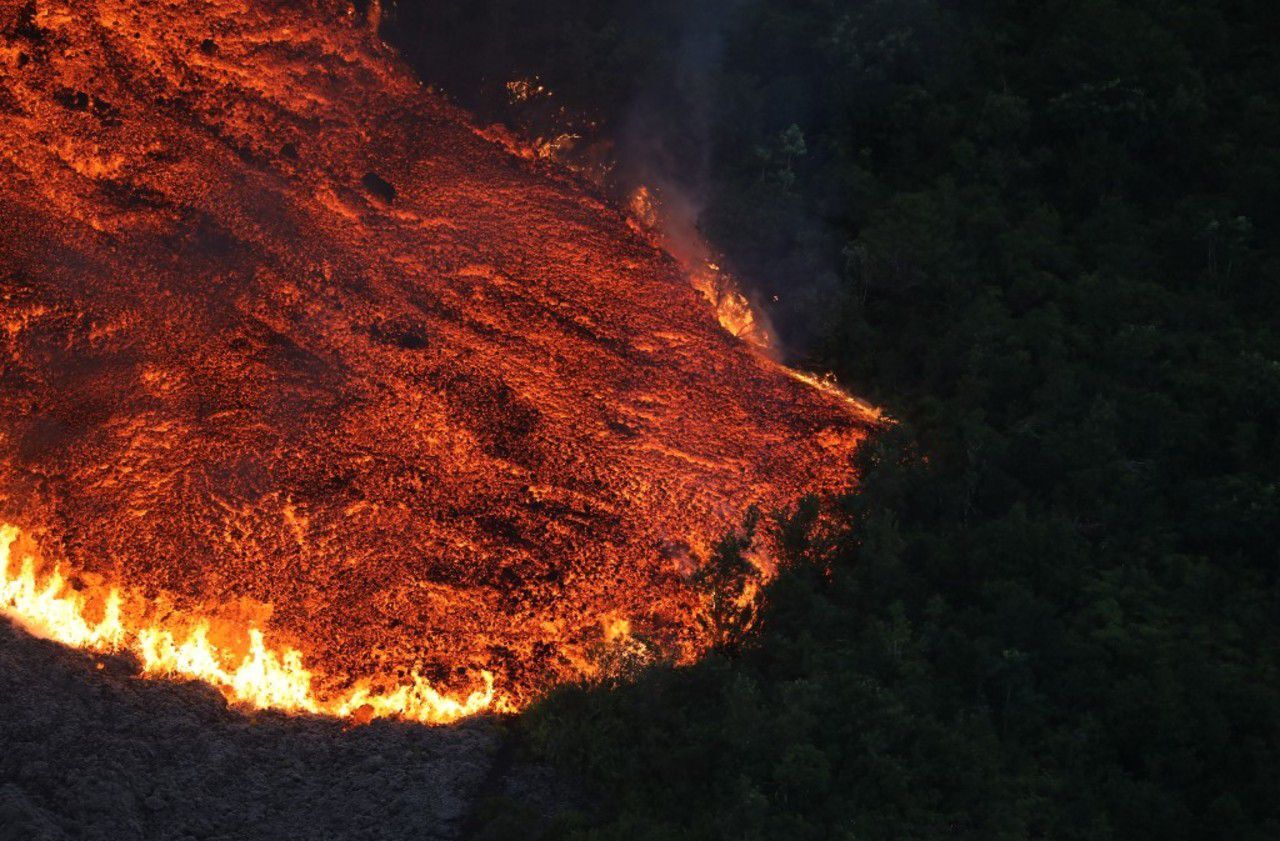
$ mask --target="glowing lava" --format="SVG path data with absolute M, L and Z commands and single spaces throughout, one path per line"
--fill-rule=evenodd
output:
M 724 330 L 673 260 L 573 178 L 506 152 L 420 84 L 342 3 L 209 0 L 164 4 L 103 0 L 0 2 L 0 499 L 6 560 L 0 609 L 35 632 L 84 649 L 132 651 L 148 674 L 206 679 L 237 702 L 296 711 L 443 721 L 483 708 L 517 708 L 550 684 L 592 673 L 594 652 L 615 643 L 688 661 L 707 648 L 694 572 L 749 506 L 780 508 L 806 492 L 848 487 L 850 456 L 875 419 L 862 405 L 802 380 Z

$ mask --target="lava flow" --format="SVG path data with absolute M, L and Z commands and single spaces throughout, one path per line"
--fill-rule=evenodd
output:
M 0 542 L 0 610 L 33 632 L 83 649 L 133 652 L 145 674 L 208 680 L 235 702 L 301 712 L 446 721 L 484 709 L 518 709 L 548 685 L 593 673 L 595 651 L 634 635 L 649 649 L 686 662 L 707 647 L 694 573 L 749 507 L 780 508 L 804 493 L 847 487 L 852 453 L 875 419 L 855 402 L 805 381 L 724 330 L 673 260 L 571 176 L 509 154 L 413 77 L 349 6 L 332 0 L 129 2 L 125 0 L 0 0 Z

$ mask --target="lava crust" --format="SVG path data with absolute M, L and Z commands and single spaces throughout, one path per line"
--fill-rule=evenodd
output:
M 702 647 L 690 574 L 752 503 L 770 509 L 850 481 L 850 456 L 870 424 L 850 403 L 798 381 L 776 363 L 725 333 L 670 258 L 628 227 L 624 215 L 567 176 L 520 159 L 482 137 L 460 112 L 423 86 L 357 17 L 337 4 L 213 0 L 174 2 L 0 0 L 0 515 L 75 573 L 76 587 L 108 581 L 174 608 L 254 622 L 302 652 L 324 687 L 344 687 L 361 678 L 392 685 L 416 668 L 446 688 L 471 689 L 484 669 L 517 704 L 549 682 L 579 675 L 605 624 L 621 619 L 675 657 L 691 657 Z

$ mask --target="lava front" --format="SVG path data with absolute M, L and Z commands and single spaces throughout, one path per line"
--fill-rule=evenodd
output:
M 416 80 L 343 3 L 0 1 L 0 525 L 0 609 L 34 631 L 83 648 L 133 650 L 148 673 L 209 679 L 236 701 L 297 711 L 447 720 L 485 708 L 517 708 L 550 684 L 591 673 L 593 649 L 623 633 L 686 662 L 705 648 L 692 574 L 753 503 L 767 510 L 848 482 L 850 456 L 873 421 L 852 402 L 802 381 L 723 328 L 671 259 L 571 176 L 507 153 Z

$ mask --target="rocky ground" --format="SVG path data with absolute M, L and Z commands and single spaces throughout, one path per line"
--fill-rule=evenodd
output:
M 207 686 L 139 680 L 127 658 L 95 658 L 28 636 L 0 619 L 0 841 L 176 839 L 307 841 L 338 839 L 447 839 L 468 834 L 469 817 L 476 799 L 491 785 L 503 728 L 492 720 L 475 719 L 451 727 L 427 727 L 387 721 L 352 727 L 336 721 L 230 710 L 220 695 Z

